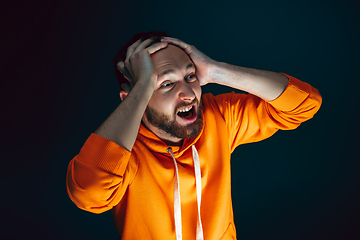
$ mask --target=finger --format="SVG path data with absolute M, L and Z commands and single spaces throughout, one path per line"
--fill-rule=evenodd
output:
M 141 38 L 134 43 L 127 49 L 126 58 L 127 60 L 131 54 L 133 54 L 134 51 L 138 46 L 141 42 L 142 39 Z
M 117 68 L 122 74 L 125 78 L 126 79 L 131 83 L 132 81 L 131 75 L 129 71 L 128 71 L 124 62 L 120 61 L 117 65 Z
M 150 55 L 162 49 L 167 47 L 168 43 L 166 42 L 159 42 L 161 43 L 156 43 L 152 45 L 145 49 L 149 52 Z
M 161 40 L 162 42 L 166 42 L 171 43 L 180 47 L 185 50 L 185 53 L 186 51 L 189 55 L 191 52 L 191 45 L 188 44 L 178 39 L 174 38 L 167 37 L 163 37 Z
M 123 71 L 122 73 L 125 78 L 130 82 L 132 81 L 131 75 L 132 77 L 131 73 L 126 66 L 124 66 Z
M 154 37 L 147 39 L 139 44 L 133 53 L 136 53 L 142 50 L 143 50 L 152 43 L 155 39 L 155 37 Z
M 117 69 L 121 72 L 124 77 L 128 79 L 130 75 L 128 70 L 127 70 L 126 66 L 124 62 L 120 61 L 117 65 Z
M 131 87 L 129 83 L 123 83 L 121 86 L 121 87 L 125 92 L 129 93 L 131 89 Z
M 124 78 L 127 80 L 131 87 L 133 85 L 133 81 L 129 74 L 127 73 L 128 74 L 124 74 Z
M 119 61 L 121 62 L 118 62 L 116 66 L 118 70 L 122 73 L 123 73 L 125 65 L 123 61 Z
M 142 42 L 140 41 L 141 39 L 137 40 L 140 42 L 136 45 L 133 46 L 135 47 L 130 50 L 132 51 L 127 53 L 129 53 L 126 58 L 125 61 L 126 62 L 128 61 L 131 55 L 140 51 L 144 49 L 153 41 L 155 40 L 154 36 L 153 38 L 146 39 L 146 40 Z

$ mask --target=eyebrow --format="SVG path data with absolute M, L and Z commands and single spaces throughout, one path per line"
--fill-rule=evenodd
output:
M 158 79 L 159 79 L 165 76 L 166 75 L 171 74 L 175 72 L 174 69 L 170 69 L 166 70 L 158 74 Z M 187 70 L 191 68 L 195 68 L 193 63 L 189 63 L 186 67 L 186 71 Z

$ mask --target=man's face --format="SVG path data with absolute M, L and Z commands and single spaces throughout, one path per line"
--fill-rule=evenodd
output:
M 186 53 L 178 47 L 173 45 L 168 45 L 168 47 L 153 54 L 151 56 L 158 73 L 158 87 L 154 92 L 149 102 L 143 118 L 144 124 L 160 138 L 172 142 L 178 142 L 183 139 L 196 137 L 200 132 L 202 128 L 202 117 L 200 100 L 201 98 L 201 89 L 200 84 L 195 74 L 195 66 Z

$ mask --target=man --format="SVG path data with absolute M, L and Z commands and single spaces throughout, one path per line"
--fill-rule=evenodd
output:
M 97 214 L 111 209 L 121 239 L 236 239 L 231 196 L 230 155 L 238 145 L 262 140 L 272 135 L 279 129 L 294 129 L 301 123 L 313 117 L 321 105 L 321 96 L 315 88 L 288 75 L 272 72 L 239 67 L 212 60 L 194 47 L 175 38 L 163 37 L 159 40 L 148 36 L 131 42 L 131 46 L 127 48 L 125 59 L 115 61 L 117 68 L 122 74 L 129 82 L 120 81 L 122 89 L 119 96 L 123 101 L 96 131 L 90 136 L 77 156 L 70 162 L 67 177 L 67 184 L 69 196 L 78 207 Z M 208 83 L 215 83 L 228 86 L 248 92 L 250 94 L 224 94 L 217 96 L 209 94 L 201 95 L 201 86 Z

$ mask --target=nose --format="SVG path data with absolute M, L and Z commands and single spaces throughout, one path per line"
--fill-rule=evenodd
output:
M 179 98 L 184 101 L 191 101 L 196 97 L 195 93 L 191 87 L 188 83 L 184 81 L 180 81 L 179 84 Z

